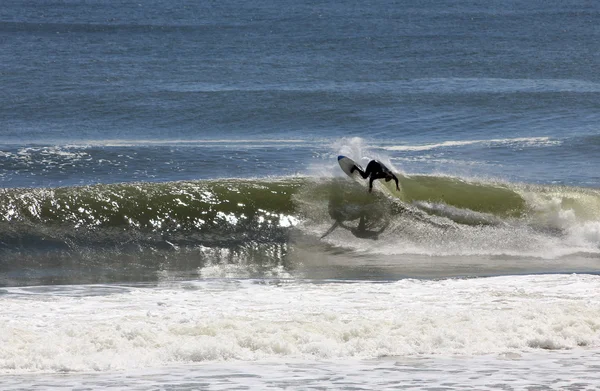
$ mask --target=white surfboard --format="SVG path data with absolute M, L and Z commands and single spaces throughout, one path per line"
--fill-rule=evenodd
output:
M 338 162 L 342 170 L 349 176 L 354 179 L 358 179 L 355 177 L 361 175 L 355 170 L 353 174 L 351 171 L 352 167 L 355 166 L 359 167 L 362 171 L 362 167 L 351 159 L 345 156 L 339 154 L 338 158 Z

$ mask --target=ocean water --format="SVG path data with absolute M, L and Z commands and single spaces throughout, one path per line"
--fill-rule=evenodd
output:
M 0 379 L 3 389 L 292 389 L 579 390 L 600 388 L 600 47 L 600 4 L 586 1 L 475 1 L 419 2 L 163 1 L 5 0 L 0 8 Z M 350 180 L 338 167 L 337 155 L 345 155 L 364 165 L 377 158 L 398 174 L 401 191 L 380 180 L 371 194 L 363 181 Z

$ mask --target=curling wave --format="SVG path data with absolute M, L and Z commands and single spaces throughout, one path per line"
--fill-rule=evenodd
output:
M 600 191 L 593 189 L 471 181 L 454 177 L 402 176 L 400 193 L 377 182 L 378 191 L 368 193 L 365 187 L 346 178 L 290 178 L 243 180 L 237 179 L 159 183 L 137 183 L 38 189 L 0 189 L 0 249 L 4 274 L 24 270 L 37 270 L 40 264 L 64 269 L 66 263 L 71 270 L 88 275 L 96 267 L 116 275 L 115 279 L 123 278 L 123 269 L 133 270 L 131 278 L 139 279 L 140 269 L 156 272 L 157 268 L 188 270 L 217 264 L 250 265 L 257 271 L 289 266 L 290 254 L 296 259 L 302 258 L 302 249 L 325 254 L 342 250 L 360 254 L 383 255 L 468 256 L 472 255 L 555 258 L 573 254 L 596 257 L 600 250 Z

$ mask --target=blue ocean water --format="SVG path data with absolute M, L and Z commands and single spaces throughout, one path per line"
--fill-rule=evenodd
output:
M 501 2 L 453 1 L 444 3 L 384 1 L 374 5 L 356 2 L 288 3 L 227 1 L 223 2 L 149 1 L 138 3 L 114 1 L 7 2 L 0 12 L 2 45 L 0 56 L 2 144 L 0 178 L 6 187 L 52 186 L 146 180 L 160 181 L 232 177 L 259 177 L 307 173 L 306 166 L 315 159 L 319 165 L 337 152 L 333 146 L 342 138 L 361 137 L 371 147 L 439 144 L 444 142 L 483 141 L 475 144 L 450 145 L 423 151 L 394 151 L 387 154 L 406 172 L 488 175 L 525 182 L 559 183 L 595 187 L 598 182 L 598 108 L 599 80 L 598 6 L 588 2 Z
M 443 368 L 424 388 L 454 384 L 456 389 L 492 387 L 468 381 L 470 361 L 456 374 L 446 360 L 454 356 L 485 356 L 484 365 L 504 374 L 506 390 L 523 384 L 503 358 L 521 357 L 527 368 L 564 361 L 557 350 L 569 350 L 589 386 L 600 383 L 592 364 L 598 357 L 598 305 L 589 295 L 597 288 L 600 252 L 600 4 L 588 1 L 377 1 L 244 1 L 4 0 L 0 9 L 0 290 L 2 303 L 0 373 L 15 375 L 10 385 L 32 388 L 37 373 L 79 372 L 100 372 L 99 378 L 71 377 L 72 383 L 101 387 L 112 372 L 158 368 L 160 386 L 175 387 L 177 383 L 162 371 L 170 364 L 196 387 L 195 364 L 210 363 L 215 387 L 223 369 L 214 363 L 236 361 L 243 376 L 258 372 L 279 379 L 281 387 L 303 388 L 285 375 L 291 366 L 306 374 L 317 388 L 338 384 L 336 379 L 314 380 L 315 372 L 342 365 L 375 375 L 366 383 L 381 389 L 380 374 L 399 375 L 385 362 L 375 369 L 370 361 L 392 356 L 417 374 L 419 366 Z M 371 159 L 380 159 L 400 176 L 401 192 L 379 182 L 374 193 L 344 176 L 336 162 L 341 153 L 364 165 Z M 404 313 L 383 307 L 378 283 Z M 484 292 L 504 311 L 502 315 L 472 292 Z M 553 385 L 544 373 L 532 373 L 533 385 Z M 208 305 L 201 315 L 183 304 L 183 300 Z M 347 329 L 360 311 L 368 311 L 369 318 L 358 316 L 362 328 Z M 342 386 L 350 388 L 361 383 L 346 372 Z M 47 335 L 37 327 L 50 318 L 55 326 Z M 116 330 L 94 308 L 118 321 Z M 275 375 L 267 370 L 274 361 L 284 369 Z M 66 329 L 66 319 L 87 319 Z M 144 387 L 121 379 L 116 386 Z M 289 300 L 291 307 L 279 306 L 278 295 Z M 268 380 L 252 383 L 254 388 L 268 388 Z M 409 295 L 415 304 L 404 306 L 403 294 Z M 146 361 L 135 361 L 141 345 Z M 222 296 L 231 307 L 210 300 Z M 335 301 L 338 292 L 349 301 Z M 45 312 L 47 301 L 57 305 Z M 21 314 L 24 302 L 31 311 Z

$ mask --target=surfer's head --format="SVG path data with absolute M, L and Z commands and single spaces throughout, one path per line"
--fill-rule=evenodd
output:
M 393 179 L 395 178 L 390 174 L 387 174 L 385 178 L 385 181 L 388 182 L 392 180 Z

